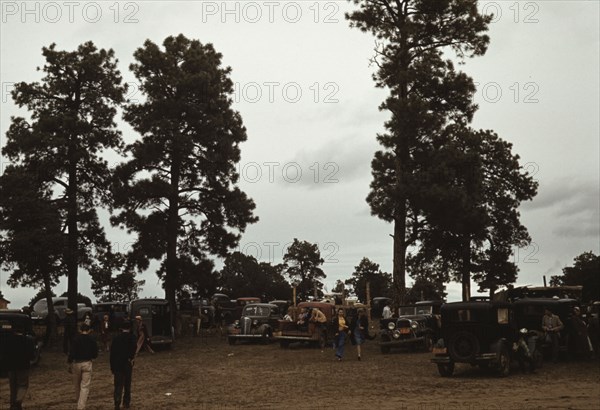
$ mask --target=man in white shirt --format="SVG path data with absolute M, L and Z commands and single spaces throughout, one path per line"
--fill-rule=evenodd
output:
M 386 303 L 385 307 L 383 309 L 382 314 L 382 318 L 384 319 L 388 319 L 392 317 L 392 312 L 390 308 L 389 303 Z

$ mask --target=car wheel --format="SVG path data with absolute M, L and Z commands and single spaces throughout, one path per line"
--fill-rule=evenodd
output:
M 480 351 L 480 346 L 477 337 L 472 333 L 465 331 L 461 331 L 456 333 L 450 338 L 448 350 L 451 358 L 456 362 L 472 362 Z
M 533 359 L 535 368 L 538 369 L 542 367 L 543 365 L 543 355 L 540 351 L 536 349 L 533 354 Z
M 451 362 L 447 363 L 438 363 L 437 365 L 439 374 L 443 377 L 450 377 L 453 375 L 455 364 L 454 366 L 454 362 Z
M 433 348 L 433 342 L 430 334 L 425 334 L 424 337 L 424 341 L 423 346 L 426 352 L 432 352 Z
M 237 341 L 236 338 L 228 337 L 228 343 L 231 345 L 235 345 Z
M 390 349 L 391 350 L 389 346 L 385 346 L 381 345 L 380 348 L 382 354 L 386 354 L 390 353 Z M 390 340 L 389 336 L 385 335 L 382 335 L 381 338 L 381 342 L 389 342 Z
M 271 340 L 272 336 L 271 332 L 269 329 L 265 329 L 262 333 L 262 340 L 263 344 L 269 344 Z
M 507 348 L 502 346 L 498 355 L 498 368 L 499 376 L 501 377 L 505 377 L 509 375 L 510 371 L 510 356 Z
M 324 349 L 325 348 L 327 344 L 327 340 L 326 335 L 325 335 L 321 332 L 319 336 L 319 345 L 320 349 Z
M 285 349 L 289 348 L 290 343 L 289 340 L 281 340 L 280 343 L 280 347 Z

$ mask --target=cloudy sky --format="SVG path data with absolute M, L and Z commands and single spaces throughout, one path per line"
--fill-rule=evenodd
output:
M 317 243 L 325 260 L 326 285 L 330 288 L 337 279 L 347 279 L 362 257 L 368 257 L 390 273 L 392 268 L 392 226 L 371 216 L 365 198 L 369 192 L 371 158 L 378 147 L 375 138 L 387 116 L 376 109 L 387 93 L 374 88 L 368 59 L 373 55 L 374 38 L 348 27 L 343 14 L 354 7 L 344 1 L 315 1 L 242 1 L 1 2 L 0 59 L 2 94 L 0 118 L 0 147 L 4 142 L 11 115 L 27 115 L 13 104 L 9 94 L 14 82 L 39 80 L 38 66 L 44 65 L 40 50 L 54 41 L 59 49 L 72 51 L 80 44 L 91 39 L 98 47 L 114 49 L 124 78 L 130 85 L 129 99 L 140 99 L 133 75 L 128 70 L 134 52 L 147 38 L 160 44 L 166 36 L 181 34 L 214 45 L 232 69 L 232 79 L 236 83 L 235 108 L 242 114 L 249 138 L 242 146 L 241 188 L 255 200 L 260 221 L 247 229 L 239 249 L 264 261 L 280 262 L 286 247 L 295 238 Z M 514 145 L 514 150 L 541 185 L 537 198 L 522 206 L 522 219 L 534 240 L 528 248 L 514 250 L 520 270 L 518 284 L 542 285 L 542 276 L 557 274 L 583 251 L 600 252 L 599 217 L 599 5 L 597 1 L 480 1 L 481 9 L 496 16 L 490 27 L 491 44 L 485 56 L 468 60 L 462 68 L 478 83 L 477 101 L 480 107 L 473 126 L 493 130 Z M 0 272 L 0 288 L 13 307 L 24 306 L 36 291 L 32 289 L 11 289 L 6 283 L 8 272 Z M 110 226 L 103 212 L 106 230 L 116 249 L 126 250 L 133 238 Z M 163 296 L 152 268 L 141 276 L 146 280 L 144 296 Z M 88 276 L 82 271 L 79 291 L 92 297 Z M 130 143 L 137 135 L 118 118 L 126 140 Z M 450 301 L 460 298 L 459 285 L 448 286 Z M 55 290 L 58 294 L 67 290 L 65 280 Z

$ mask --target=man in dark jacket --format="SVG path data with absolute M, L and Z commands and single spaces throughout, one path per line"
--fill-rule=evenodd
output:
M 111 371 L 114 376 L 114 399 L 115 409 L 120 409 L 121 400 L 125 408 L 129 408 L 131 399 L 131 391 L 132 371 L 137 345 L 137 341 L 135 336 L 131 331 L 131 322 L 125 320 L 121 327 L 121 333 L 115 336 L 113 339 L 110 352 L 110 363 Z
M 3 370 L 8 372 L 10 391 L 10 410 L 18 410 L 22 409 L 22 403 L 27 391 L 29 383 L 29 373 L 30 361 L 33 357 L 34 343 L 32 337 L 25 334 L 25 330 L 21 324 L 16 321 L 13 324 L 7 323 L 0 332 L 0 366 Z
M 85 409 L 90 389 L 92 374 L 92 360 L 98 357 L 98 348 L 97 341 L 89 333 L 91 328 L 84 323 L 81 327 L 81 332 L 74 338 L 73 343 L 69 352 L 68 360 L 69 364 L 69 371 L 73 374 L 78 410 Z

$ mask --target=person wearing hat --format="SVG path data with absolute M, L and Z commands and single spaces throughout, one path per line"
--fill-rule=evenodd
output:
M 588 324 L 582 319 L 580 308 L 576 306 L 573 309 L 573 314 L 571 317 L 571 328 L 573 329 L 575 356 L 580 359 L 586 359 L 590 358 L 592 354 L 591 347 L 591 343 L 588 336 Z
M 132 373 L 137 347 L 137 341 L 135 336 L 131 331 L 131 322 L 127 320 L 121 324 L 121 332 L 113 338 L 110 353 L 110 365 L 114 378 L 114 400 L 115 410 L 120 409 L 121 402 L 125 409 L 129 408 L 131 400 L 131 389 Z
M 137 346 L 136 355 L 143 348 L 144 348 L 153 354 L 154 352 L 150 345 L 150 336 L 148 332 L 147 328 L 143 321 L 142 317 L 138 315 L 135 317 L 137 326 Z
M 90 389 L 92 374 L 92 360 L 98 357 L 98 346 L 96 341 L 90 334 L 90 328 L 87 324 L 82 324 L 80 333 L 73 339 L 73 343 L 68 356 L 69 368 L 69 372 L 73 374 L 76 396 L 78 410 L 85 409 Z

